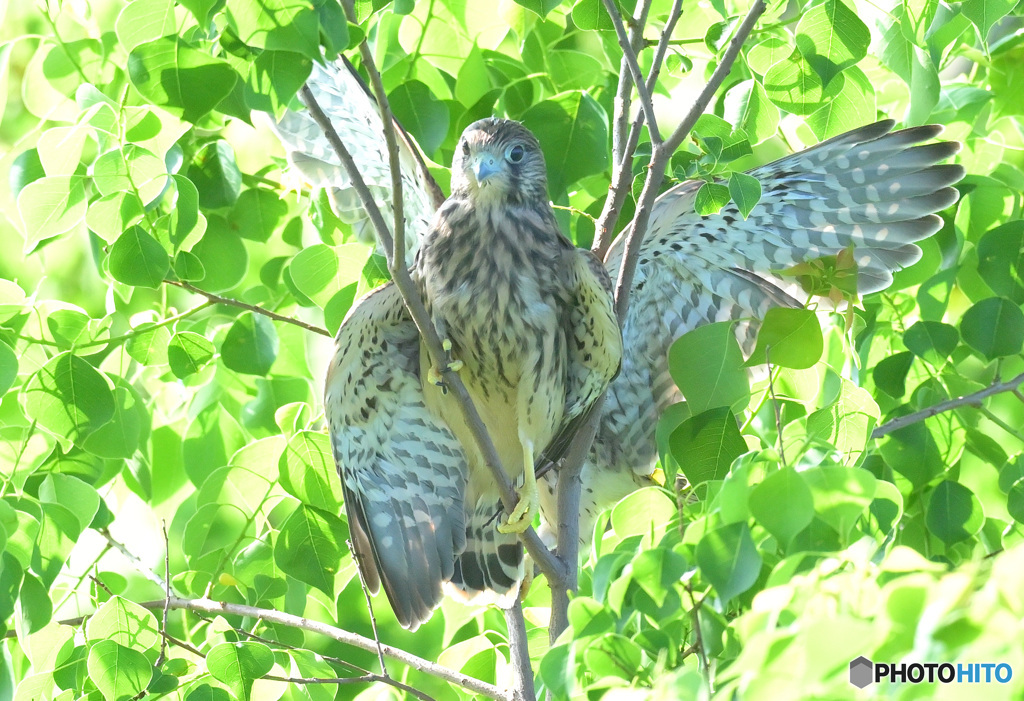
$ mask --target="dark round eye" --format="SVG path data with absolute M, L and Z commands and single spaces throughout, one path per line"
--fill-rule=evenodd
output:
M 469 155 L 470 149 L 468 141 L 468 140 L 463 139 L 461 143 L 462 149 L 463 154 L 467 156 Z
M 505 155 L 506 159 L 511 163 L 518 163 L 522 161 L 525 155 L 525 148 L 521 145 L 517 144 L 508 148 Z

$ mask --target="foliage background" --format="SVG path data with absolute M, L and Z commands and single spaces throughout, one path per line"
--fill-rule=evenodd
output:
M 352 674 L 337 659 L 372 669 L 376 656 L 263 620 L 170 613 L 166 632 L 186 644 L 161 653 L 158 617 L 128 603 L 161 599 L 164 590 L 137 570 L 164 571 L 164 522 L 170 576 L 177 594 L 275 608 L 373 636 L 349 554 L 338 486 L 322 426 L 321 386 L 330 341 L 316 333 L 184 290 L 172 280 L 334 330 L 355 298 L 382 280 L 383 265 L 326 204 L 283 168 L 283 151 L 251 110 L 281 114 L 324 47 L 330 55 L 370 37 L 396 115 L 421 145 L 443 187 L 457 135 L 472 120 L 495 113 L 523 120 L 542 140 L 560 221 L 578 244 L 589 245 L 610 177 L 608 130 L 620 53 L 598 0 L 477 3 L 443 0 L 358 3 L 360 25 L 348 25 L 333 0 L 112 0 L 5 5 L 0 65 L 6 100 L 0 131 L 3 166 L 0 274 L 0 626 L 7 634 L 0 659 L 2 697 L 124 700 L 140 693 L 184 699 L 344 697 L 396 693 L 387 686 L 252 683 L 260 675 L 337 677 Z M 597 540 L 560 645 L 546 649 L 546 587 L 536 584 L 525 603 L 538 682 L 556 696 L 630 688 L 636 696 L 855 697 L 845 678 L 848 660 L 1008 662 L 1019 675 L 985 693 L 1018 698 L 1023 684 L 1024 396 L 1007 391 L 874 439 L 874 426 L 1024 372 L 1024 267 L 1021 8 L 1012 1 L 794 2 L 769 9 L 715 102 L 673 164 L 675 178 L 725 176 L 884 116 L 910 125 L 937 122 L 963 144 L 961 197 L 916 264 L 848 315 L 804 312 L 769 319 L 773 383 L 749 382 L 731 334 L 714 324 L 684 337 L 673 350 L 672 368 L 689 406 L 669 412 L 659 427 L 666 482 L 681 469 L 703 499 L 689 502 L 662 488 L 637 491 L 610 514 L 610 531 Z M 499 612 L 449 604 L 415 635 L 401 630 L 384 604 L 375 607 L 382 640 L 491 682 L 507 678 L 505 623 Z M 663 125 L 679 119 L 714 64 L 745 4 L 688 1 L 655 97 Z M 797 270 L 824 292 L 844 289 L 842 260 Z M 392 663 L 394 675 L 436 698 L 467 692 Z M 956 696 L 956 688 L 924 685 L 886 691 L 902 697 Z M 670 3 L 656 1 L 647 35 L 654 38 Z M 645 163 L 643 143 L 635 163 L 637 195 Z M 58 625 L 100 608 L 89 624 Z M 252 642 L 239 629 L 288 645 Z M 114 544 L 142 559 L 134 566 Z

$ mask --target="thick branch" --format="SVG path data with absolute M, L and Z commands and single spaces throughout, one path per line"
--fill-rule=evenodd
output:
M 895 431 L 935 416 L 964 406 L 980 404 L 987 397 L 1006 392 L 1016 391 L 1019 386 L 1024 382 L 1024 372 L 1008 381 L 995 383 L 983 389 L 971 394 L 948 400 L 926 408 L 920 411 L 893 419 L 874 429 L 871 435 L 871 439 L 877 439 Z
M 510 663 L 513 669 L 514 686 L 512 697 L 514 701 L 536 701 L 536 696 L 524 615 L 522 607 L 521 592 L 510 608 L 505 610 L 505 615 L 508 632 Z
M 457 373 L 448 367 L 447 353 L 423 303 L 418 290 L 404 262 L 404 257 L 393 256 L 394 242 L 356 164 L 341 139 L 320 107 L 308 86 L 304 86 L 301 91 L 302 98 L 314 120 L 324 132 L 343 165 L 368 215 L 382 245 L 388 253 L 388 264 L 394 281 L 430 355 L 446 386 L 453 395 L 500 492 L 503 508 L 510 513 L 514 509 L 518 499 L 486 428 L 475 407 L 469 394 Z M 532 526 L 520 536 L 528 552 L 550 581 L 559 581 L 565 578 L 565 566 L 544 546 Z M 386 122 L 392 118 L 390 114 L 382 112 L 382 119 Z M 388 149 L 397 149 L 397 145 L 392 141 Z
M 331 334 L 327 330 L 292 317 L 281 315 L 259 306 L 250 304 L 237 300 L 210 293 L 187 282 L 167 279 L 164 282 L 202 296 L 214 303 L 237 307 L 265 316 L 273 320 L 294 325 L 314 333 L 330 338 Z

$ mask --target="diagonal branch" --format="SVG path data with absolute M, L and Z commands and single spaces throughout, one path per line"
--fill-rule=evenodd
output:
M 295 318 L 278 314 L 263 307 L 246 303 L 239 300 L 225 297 L 206 291 L 188 282 L 166 279 L 163 282 L 202 296 L 211 302 L 244 309 L 267 317 L 276 321 L 297 326 L 311 332 L 330 338 L 331 334 L 322 328 Z
M 606 10 L 613 24 L 620 47 L 623 52 L 623 61 L 628 68 L 631 81 L 635 86 L 644 113 L 646 118 L 652 143 L 656 146 L 661 144 L 662 138 L 657 125 L 650 88 L 647 84 L 639 66 L 637 53 L 634 47 L 634 39 L 627 34 L 621 15 L 614 0 L 602 0 Z M 642 29 L 634 34 L 642 37 Z M 620 75 L 620 86 L 622 81 Z M 642 28 L 642 23 L 638 25 Z
M 983 389 L 968 395 L 947 400 L 913 413 L 893 419 L 874 429 L 871 435 L 871 439 L 878 439 L 893 432 L 945 412 L 969 405 L 978 405 L 987 397 L 1006 392 L 1017 392 L 1020 385 L 1024 383 L 1024 372 L 1008 381 L 995 383 Z
M 596 223 L 596 237 L 591 250 L 603 261 L 612 242 L 614 230 L 626 197 L 629 193 L 632 174 L 632 159 L 638 144 L 644 121 L 644 111 L 640 109 L 626 132 L 630 107 L 629 96 L 632 83 L 624 55 L 623 62 L 620 66 L 619 87 L 616 97 L 616 110 L 613 135 L 613 165 L 612 182 L 602 211 Z M 659 40 L 648 76 L 646 85 L 648 92 L 653 91 L 659 77 L 666 53 L 671 41 L 671 36 L 682 12 L 682 0 L 674 0 L 673 4 Z M 639 46 L 645 21 L 635 24 L 631 38 L 631 46 Z M 647 3 L 642 10 L 642 19 L 646 20 Z

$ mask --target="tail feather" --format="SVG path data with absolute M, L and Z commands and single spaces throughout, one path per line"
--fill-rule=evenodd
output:
M 466 529 L 466 548 L 456 561 L 454 572 L 450 580 L 449 590 L 460 599 L 477 603 L 496 603 L 507 606 L 516 596 L 524 574 L 524 558 L 522 546 L 516 533 L 504 534 L 497 530 L 498 516 L 502 506 L 492 498 L 480 498 L 469 518 Z

